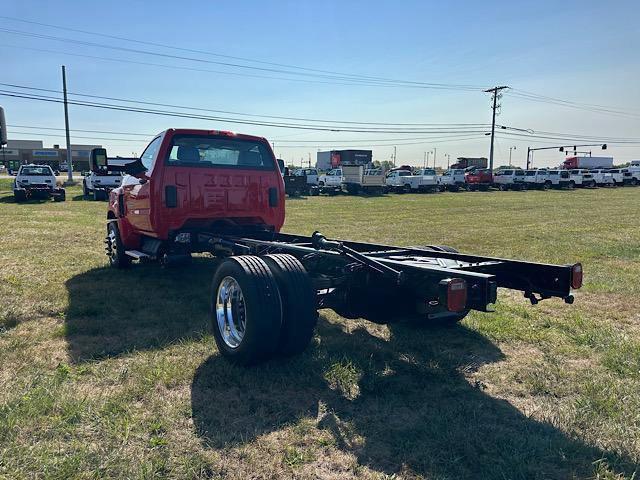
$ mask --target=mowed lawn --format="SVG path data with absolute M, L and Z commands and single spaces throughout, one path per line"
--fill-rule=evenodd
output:
M 106 204 L 83 201 L 77 188 L 68 190 L 66 203 L 13 204 L 9 181 L 0 179 L 0 478 L 293 478 L 564 479 L 568 478 L 631 479 L 640 465 L 640 188 L 536 192 L 449 193 L 433 195 L 399 195 L 376 198 L 318 197 L 288 201 L 285 231 L 310 234 L 316 229 L 330 237 L 403 245 L 446 244 L 467 252 L 558 263 L 583 262 L 586 286 L 577 293 L 574 306 L 553 299 L 532 307 L 522 296 L 502 291 L 494 314 L 473 313 L 455 328 L 420 328 L 344 320 L 329 310 L 321 311 L 317 333 L 308 351 L 298 357 L 247 369 L 231 366 L 219 356 L 210 332 L 208 310 L 213 262 L 205 256 L 178 270 L 145 264 L 126 271 L 109 270 L 103 248 Z

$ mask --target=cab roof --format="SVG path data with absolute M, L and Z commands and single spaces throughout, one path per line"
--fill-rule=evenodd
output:
M 217 136 L 223 136 L 231 138 L 235 138 L 245 140 L 262 141 L 267 142 L 266 138 L 262 137 L 228 131 L 222 130 L 191 129 L 177 128 L 179 129 L 168 129 L 158 134 L 159 135 L 165 134 L 178 135 L 199 135 L 208 136 L 212 135 Z

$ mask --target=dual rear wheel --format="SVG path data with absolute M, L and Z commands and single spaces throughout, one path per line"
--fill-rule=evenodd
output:
M 317 320 L 315 291 L 310 278 L 302 265 L 295 257 L 285 254 L 263 255 L 263 257 L 244 255 L 225 258 L 218 267 L 213 277 L 211 311 L 214 337 L 220 353 L 234 363 L 241 365 L 255 364 L 275 356 L 289 356 L 302 352 L 312 339 Z

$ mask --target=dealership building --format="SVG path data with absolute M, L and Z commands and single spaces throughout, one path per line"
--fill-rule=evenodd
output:
M 8 140 L 7 145 L 0 149 L 0 162 L 6 167 L 13 170 L 17 169 L 19 165 L 32 163 L 49 165 L 54 169 L 59 170 L 61 165 L 66 169 L 67 150 L 55 144 L 52 148 L 44 147 L 43 141 L 37 140 Z M 93 148 L 101 148 L 101 145 L 78 145 L 72 144 L 71 147 L 73 168 L 77 171 L 89 170 L 90 153 Z

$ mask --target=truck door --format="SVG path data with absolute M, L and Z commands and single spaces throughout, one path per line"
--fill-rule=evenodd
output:
M 151 199 L 151 190 L 153 183 L 151 172 L 162 140 L 161 136 L 154 139 L 146 148 L 141 157 L 141 161 L 147 170 L 144 178 L 140 178 L 129 175 L 125 176 L 122 182 L 124 201 L 129 222 L 138 230 L 152 232 L 150 215 Z

